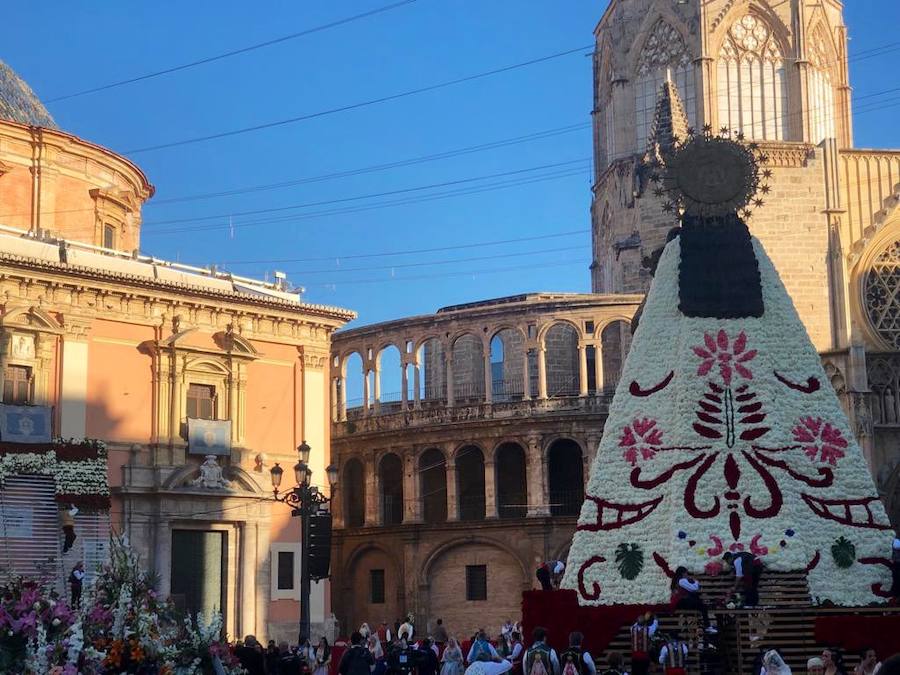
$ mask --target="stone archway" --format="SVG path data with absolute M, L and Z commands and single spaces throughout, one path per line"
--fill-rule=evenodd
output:
M 485 538 L 467 537 L 447 542 L 435 549 L 425 560 L 422 566 L 419 582 L 422 611 L 431 619 L 442 618 L 455 634 L 461 636 L 472 635 L 479 627 L 500 626 L 507 618 L 517 620 L 521 614 L 521 591 L 531 585 L 526 566 L 513 551 L 499 542 Z M 477 595 L 478 591 L 483 591 L 485 595 Z
M 405 603 L 404 582 L 399 561 L 392 553 L 378 544 L 366 543 L 359 546 L 348 558 L 339 591 L 341 596 L 335 608 L 340 624 L 348 635 L 365 621 L 374 627 L 385 620 L 392 627 L 396 618 L 401 617 L 406 610 Z

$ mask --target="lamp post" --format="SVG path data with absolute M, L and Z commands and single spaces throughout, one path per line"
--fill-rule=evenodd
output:
M 298 447 L 298 460 L 294 467 L 296 485 L 279 496 L 279 491 L 284 471 L 277 462 L 270 470 L 274 499 L 292 507 L 292 517 L 301 517 L 301 574 L 300 597 L 300 638 L 310 638 L 310 609 L 311 577 L 309 567 L 309 524 L 310 516 L 323 509 L 331 500 L 319 491 L 317 486 L 311 484 L 312 471 L 308 465 L 311 449 L 305 440 Z M 338 477 L 338 468 L 332 464 L 326 470 L 327 478 L 333 491 Z

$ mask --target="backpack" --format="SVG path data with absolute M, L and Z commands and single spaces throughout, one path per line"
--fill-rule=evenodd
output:
M 550 658 L 550 650 L 542 643 L 531 646 L 526 655 L 526 664 L 529 675 L 551 675 L 552 669 Z
M 582 675 L 582 653 L 580 649 L 576 647 L 571 647 L 562 653 L 560 659 L 561 671 L 561 675 Z
M 485 662 L 493 660 L 489 644 L 483 640 L 477 640 L 476 639 L 472 662 Z

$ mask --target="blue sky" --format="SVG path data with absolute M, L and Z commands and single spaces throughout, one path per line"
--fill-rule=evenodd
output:
M 55 97 L 257 43 L 389 4 L 390 0 L 307 2 L 16 3 L 5 8 L 0 56 L 31 84 L 63 129 L 132 157 L 145 171 L 158 192 L 144 210 L 143 252 L 193 264 L 223 263 L 235 273 L 258 277 L 283 269 L 293 283 L 305 286 L 308 301 L 354 308 L 364 323 L 430 312 L 444 305 L 537 290 L 588 292 L 590 253 L 589 225 L 591 69 L 588 49 L 493 77 L 281 127 L 208 142 L 144 152 L 128 151 L 338 107 L 589 45 L 606 1 L 472 0 L 421 0 L 347 25 L 177 73 L 68 100 L 50 101 Z M 321 176 L 549 131 L 564 130 L 549 137 L 393 169 L 218 198 L 166 203 L 162 200 Z M 852 54 L 897 41 L 888 27 L 900 24 L 900 3 L 891 0 L 846 3 Z M 855 117 L 855 140 L 858 147 L 900 147 L 898 91 L 864 101 L 870 111 Z M 854 94 L 864 95 L 900 86 L 895 68 L 900 50 L 850 63 Z M 373 258 L 352 258 L 356 255 L 468 245 L 468 248 Z M 235 214 L 318 202 L 332 204 L 241 216 Z M 495 246 L 477 244 L 524 237 L 546 237 Z M 464 192 L 423 201 L 421 196 Z M 409 191 L 442 182 L 454 185 Z M 398 191 L 382 197 L 354 198 Z

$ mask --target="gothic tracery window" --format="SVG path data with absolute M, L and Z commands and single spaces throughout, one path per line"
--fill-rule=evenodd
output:
M 865 277 L 864 288 L 865 310 L 872 327 L 885 342 L 893 349 L 900 350 L 900 240 L 894 240 L 877 255 Z
M 809 90 L 809 111 L 811 138 L 812 143 L 818 143 L 827 138 L 835 138 L 835 111 L 834 90 L 830 74 L 832 64 L 825 36 L 820 27 L 812 33 L 809 49 L 810 62 L 812 66 L 809 72 L 808 84 Z
M 719 125 L 741 131 L 750 138 L 761 140 L 784 140 L 787 134 L 787 89 L 784 59 L 781 49 L 770 28 L 757 16 L 747 14 L 736 20 L 729 30 L 719 52 L 717 81 L 718 97 Z
M 647 147 L 648 135 L 654 117 L 657 98 L 662 83 L 669 77 L 675 85 L 682 100 L 690 124 L 695 125 L 695 89 L 694 70 L 690 53 L 681 36 L 675 28 L 660 18 L 654 25 L 643 47 L 639 57 L 634 91 L 635 97 L 636 151 L 641 152 Z

